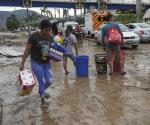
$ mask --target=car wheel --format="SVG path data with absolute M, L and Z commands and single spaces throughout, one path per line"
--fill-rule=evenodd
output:
M 138 45 L 132 45 L 132 49 L 137 49 Z

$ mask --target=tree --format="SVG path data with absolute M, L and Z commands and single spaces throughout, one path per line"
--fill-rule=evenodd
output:
M 38 13 L 32 12 L 31 12 L 28 18 L 29 22 L 30 22 L 30 26 L 34 27 L 34 28 L 38 27 L 39 23 L 41 18 L 40 15 L 36 14 Z M 21 20 L 21 26 L 23 27 L 27 26 L 27 17 L 25 17 L 25 18 Z
M 18 29 L 20 25 L 20 23 L 16 16 L 16 15 L 13 14 L 11 15 L 7 18 L 6 25 L 7 29 L 12 31 Z
M 31 26 L 34 27 L 38 27 L 38 24 L 40 19 L 40 15 L 36 14 L 38 13 L 32 12 L 32 14 L 33 15 L 29 16 L 29 21 L 31 22 Z
M 45 5 L 41 10 L 41 15 L 45 14 L 43 15 L 48 18 L 53 18 L 52 12 L 49 10 L 48 9 Z
M 116 21 L 120 22 L 124 24 L 132 23 L 136 22 L 136 15 L 134 14 L 122 14 L 118 15 L 114 17 L 113 18 L 114 21 Z

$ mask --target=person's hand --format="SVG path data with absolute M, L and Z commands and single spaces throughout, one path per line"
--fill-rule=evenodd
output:
M 24 65 L 22 63 L 19 67 L 19 69 L 21 72 L 24 68 Z
M 77 57 L 78 56 L 78 52 L 76 52 Z

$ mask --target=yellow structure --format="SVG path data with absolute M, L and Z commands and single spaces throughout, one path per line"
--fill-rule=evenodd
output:
M 95 34 L 94 33 L 94 31 L 97 31 L 101 25 L 104 25 L 102 24 L 106 23 L 108 17 L 110 13 L 111 12 L 105 11 L 107 10 L 103 10 L 97 11 L 98 10 L 95 10 L 91 11 L 92 12 L 86 14 L 85 17 L 85 27 L 89 35 Z

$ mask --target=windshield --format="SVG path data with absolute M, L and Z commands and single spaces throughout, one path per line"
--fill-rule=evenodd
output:
M 120 28 L 122 32 L 128 32 L 129 30 L 127 26 L 120 24 L 122 25 L 119 25 Z
M 150 25 L 149 24 L 142 23 L 140 24 L 136 24 L 141 28 L 150 28 Z
M 70 25 L 70 26 L 74 27 L 78 26 L 78 23 L 66 23 L 65 26 L 66 27 Z
M 67 24 L 70 25 L 73 27 L 77 27 L 79 25 L 77 24 Z

